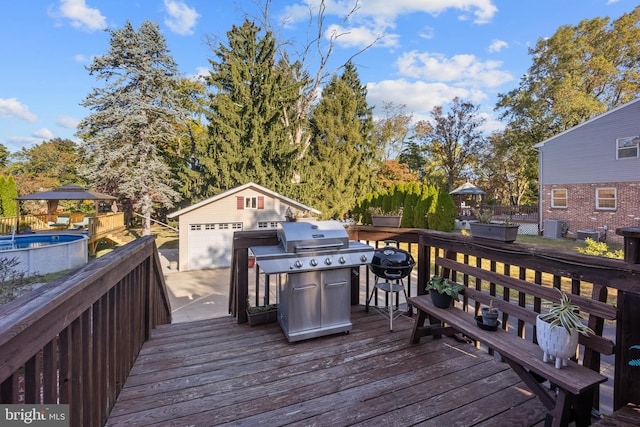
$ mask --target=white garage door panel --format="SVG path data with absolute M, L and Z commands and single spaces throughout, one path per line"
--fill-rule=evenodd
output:
M 231 263 L 231 251 L 234 232 L 242 230 L 242 223 L 211 223 L 209 224 L 191 224 L 189 228 L 188 245 L 189 252 L 188 257 L 188 270 L 195 270 L 230 267 Z

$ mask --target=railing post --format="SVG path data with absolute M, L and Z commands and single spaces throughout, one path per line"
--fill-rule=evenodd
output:
M 622 291 L 618 291 L 617 303 L 619 316 L 617 320 L 616 335 L 616 346 L 614 392 L 614 410 L 618 410 L 630 402 L 640 404 L 640 368 L 630 366 L 629 362 L 633 359 L 637 359 L 640 351 L 630 348 L 634 346 L 640 346 L 640 311 L 636 309 L 640 304 L 640 294 Z M 640 264 L 640 227 L 617 228 L 615 233 L 624 237 L 624 260 L 630 264 Z

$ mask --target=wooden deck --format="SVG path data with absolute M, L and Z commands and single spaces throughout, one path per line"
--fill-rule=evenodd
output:
M 276 323 L 260 326 L 238 325 L 232 317 L 161 326 L 154 330 L 151 340 L 145 343 L 107 422 L 108 426 L 172 425 L 176 426 L 247 425 L 323 425 L 330 426 L 363 425 L 407 426 L 412 425 L 517 426 L 544 425 L 545 409 L 538 400 L 519 380 L 509 367 L 471 345 L 448 338 L 437 340 L 425 339 L 418 345 L 408 344 L 413 320 L 402 316 L 394 322 L 394 332 L 389 332 L 388 321 L 375 311 L 365 312 L 363 306 L 354 306 L 352 314 L 353 329 L 349 335 L 334 335 L 289 344 Z

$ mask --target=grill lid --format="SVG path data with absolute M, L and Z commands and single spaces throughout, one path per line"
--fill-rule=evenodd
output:
M 314 221 L 312 222 L 285 222 L 278 225 L 277 234 L 280 244 L 276 246 L 263 246 L 251 247 L 258 265 L 266 274 L 299 272 L 353 267 L 370 264 L 374 248 L 358 241 L 349 241 L 347 232 L 342 223 L 338 221 Z
M 410 253 L 401 249 L 389 245 L 375 250 L 369 268 L 377 276 L 387 279 L 400 279 L 409 275 L 415 265 L 415 261 Z
M 296 253 L 308 251 L 329 250 L 337 250 L 349 247 L 349 240 L 347 232 L 341 223 L 337 221 L 311 221 L 309 222 L 286 222 L 278 224 L 277 233 L 278 238 L 285 252 L 292 253 Z

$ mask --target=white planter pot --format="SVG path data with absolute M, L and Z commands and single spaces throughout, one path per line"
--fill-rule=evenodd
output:
M 538 344 L 544 352 L 543 359 L 544 362 L 555 361 L 555 366 L 557 370 L 563 366 L 567 366 L 568 360 L 575 356 L 579 337 L 579 333 L 575 331 L 570 335 L 563 326 L 551 327 L 550 323 L 541 320 L 539 315 L 536 320 L 536 331 Z

